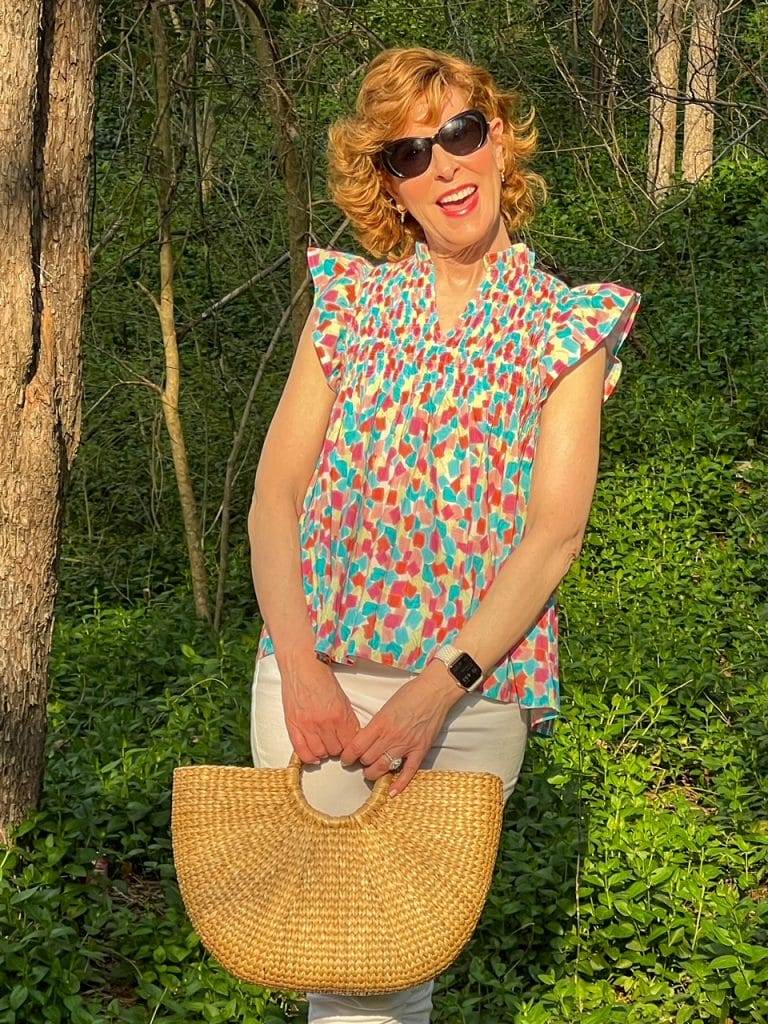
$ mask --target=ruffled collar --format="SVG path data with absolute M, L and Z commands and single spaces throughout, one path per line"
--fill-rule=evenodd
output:
M 501 287 L 506 294 L 522 294 L 529 270 L 534 263 L 535 255 L 524 243 L 515 243 L 506 248 L 485 252 L 483 259 L 485 269 L 482 280 L 449 331 L 443 333 L 439 325 L 436 298 L 436 268 L 428 247 L 423 241 L 417 241 L 413 258 L 415 267 L 420 271 L 424 286 L 417 300 L 430 319 L 432 329 L 446 342 L 457 344 L 461 343 L 481 305 L 491 300 L 497 289 Z
M 492 282 L 496 280 L 500 274 L 510 271 L 516 273 L 527 269 L 532 263 L 535 257 L 533 253 L 524 242 L 517 242 L 507 247 L 486 252 L 483 257 L 488 277 Z M 419 265 L 429 273 L 433 273 L 434 265 L 429 248 L 424 241 L 416 240 L 414 258 Z

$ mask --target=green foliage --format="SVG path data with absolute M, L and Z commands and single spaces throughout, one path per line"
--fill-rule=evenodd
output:
M 186 593 L 154 610 L 99 609 L 77 621 L 59 620 L 51 674 L 47 776 L 42 806 L 14 834 L 12 844 L 0 854 L 0 1022 L 142 1023 L 150 1019 L 183 1022 L 275 1021 L 285 1019 L 266 991 L 231 978 L 205 953 L 184 912 L 173 869 L 169 823 L 172 770 L 178 764 L 247 761 L 249 678 L 258 638 L 255 625 L 238 629 L 234 640 L 212 645 L 189 624 Z
M 584 549 L 560 588 L 562 718 L 554 740 L 531 743 L 521 779 L 507 807 L 505 832 L 488 904 L 470 945 L 436 983 L 433 1020 L 464 1024 L 759 1024 L 768 1018 L 768 804 L 768 591 L 766 403 L 768 344 L 764 260 L 768 239 L 768 166 L 737 149 L 721 155 L 712 175 L 694 188 L 681 184 L 660 212 L 635 200 L 604 145 L 589 134 L 586 170 L 578 106 L 549 57 L 553 45 L 565 49 L 570 6 L 382 3 L 294 6 L 280 1 L 268 12 L 283 46 L 313 184 L 312 228 L 323 245 L 337 216 L 322 198 L 324 128 L 353 103 L 361 69 L 380 46 L 418 43 L 452 50 L 486 63 L 504 83 L 534 98 L 540 118 L 543 172 L 552 195 L 525 238 L 541 258 L 574 281 L 619 280 L 643 292 L 636 333 L 622 352 L 624 378 L 605 412 L 600 480 Z M 153 125 L 146 22 L 138 21 L 135 66 L 101 61 L 96 153 L 95 240 L 121 218 L 117 242 L 99 252 L 87 325 L 85 434 L 69 495 L 49 701 L 48 762 L 42 804 L 0 850 L 0 1024 L 274 1023 L 307 1015 L 299 993 L 272 993 L 233 979 L 203 950 L 184 913 L 173 871 L 169 829 L 172 770 L 183 763 L 249 763 L 249 687 L 258 634 L 244 525 L 255 461 L 292 357 L 291 342 L 282 337 L 262 381 L 235 496 L 225 626 L 217 641 L 193 621 L 177 494 L 155 393 L 125 381 L 163 379 L 156 316 L 137 282 L 157 290 L 156 207 L 145 158 Z M 174 219 L 179 323 L 182 327 L 286 247 L 285 197 L 259 81 L 230 21 L 215 33 L 211 73 L 201 68 L 197 84 L 217 113 L 216 185 L 201 220 L 190 162 L 180 176 Z M 182 340 L 182 412 L 212 574 L 223 470 L 242 403 L 287 299 L 287 273 L 261 282 Z M 619 121 L 621 153 L 641 181 L 646 125 L 643 115 Z M 744 42 L 756 59 L 766 49 L 766 12 L 746 13 Z M 124 36 L 111 9 L 104 26 L 106 51 Z M 170 33 L 175 68 L 182 67 L 183 42 Z M 567 57 L 575 69 L 590 58 L 587 46 Z M 625 36 L 642 57 L 643 27 Z M 174 106 L 174 128 L 180 133 L 185 114 Z
M 768 881 L 767 872 L 768 654 L 766 647 L 768 556 L 764 430 L 754 418 L 758 380 L 745 371 L 735 392 L 701 375 L 693 357 L 664 374 L 651 358 L 629 348 L 621 391 L 606 410 L 603 467 L 584 549 L 560 588 L 563 715 L 555 740 L 531 744 L 522 777 L 509 803 L 497 871 L 479 928 L 463 954 L 436 982 L 434 1021 L 495 1022 L 761 1022 L 768 1016 Z M 268 1021 L 306 1012 L 298 994 L 269 993 L 232 979 L 200 946 L 185 916 L 173 874 L 168 825 L 172 769 L 177 763 L 248 763 L 248 696 L 259 623 L 236 618 L 216 644 L 191 621 L 185 590 L 131 610 L 100 605 L 59 615 L 52 667 L 48 772 L 42 808 L 24 824 L 0 859 L 0 1021 Z M 688 374 L 698 381 L 688 400 L 680 401 Z M 648 318 L 653 324 L 655 295 L 646 292 Z

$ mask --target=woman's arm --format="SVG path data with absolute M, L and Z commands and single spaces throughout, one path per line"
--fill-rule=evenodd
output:
M 314 307 L 302 332 L 288 380 L 267 433 L 259 461 L 248 519 L 252 575 L 260 610 L 272 639 L 280 675 L 284 718 L 293 749 L 304 763 L 318 763 L 327 755 L 336 756 L 361 728 L 349 699 L 330 668 L 314 655 L 315 640 L 303 587 L 301 564 L 299 520 L 308 486 L 324 442 L 335 393 L 327 379 L 335 379 L 337 363 L 325 358 L 336 354 L 324 347 L 324 337 L 311 337 L 318 319 Z M 320 353 L 314 345 L 320 341 Z
M 540 427 L 523 538 L 504 563 L 473 615 L 467 619 L 453 643 L 457 648 L 468 651 L 487 674 L 508 651 L 534 626 L 547 602 L 579 554 L 594 495 L 599 459 L 602 400 L 607 355 L 602 345 L 558 381 L 542 407 Z
M 283 674 L 289 674 L 297 659 L 314 658 L 314 636 L 303 591 L 298 523 L 307 489 L 324 441 L 334 394 L 327 381 L 310 336 L 317 319 L 312 311 L 303 330 L 286 384 L 266 436 L 259 459 L 248 520 L 252 576 L 259 609 L 273 642 L 277 660 Z

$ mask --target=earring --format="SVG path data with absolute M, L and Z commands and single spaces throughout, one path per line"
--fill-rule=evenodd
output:
M 399 207 L 396 200 L 393 197 L 390 201 L 393 208 L 399 212 L 400 216 L 401 223 L 404 223 L 406 213 L 406 209 Z

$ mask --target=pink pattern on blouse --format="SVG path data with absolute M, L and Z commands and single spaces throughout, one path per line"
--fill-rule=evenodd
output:
M 315 286 L 313 342 L 329 385 L 336 393 L 325 437 L 299 518 L 302 581 L 320 658 L 351 665 L 359 656 L 417 674 L 441 645 L 452 642 L 523 535 L 542 405 L 559 378 L 604 343 L 608 352 L 603 402 L 614 392 L 622 367 L 616 353 L 631 331 L 640 303 L 640 293 L 614 282 L 570 286 L 534 266 L 535 254 L 523 242 L 484 255 L 485 277 L 450 331 L 442 333 L 436 311 L 434 266 L 427 246 L 419 241 L 411 258 L 377 265 L 349 252 L 309 247 L 308 262 Z M 488 699 L 530 707 L 532 732 L 552 737 L 560 704 L 556 592 L 530 629 L 501 658 L 478 690 Z M 260 634 L 257 658 L 275 652 L 266 624 Z

